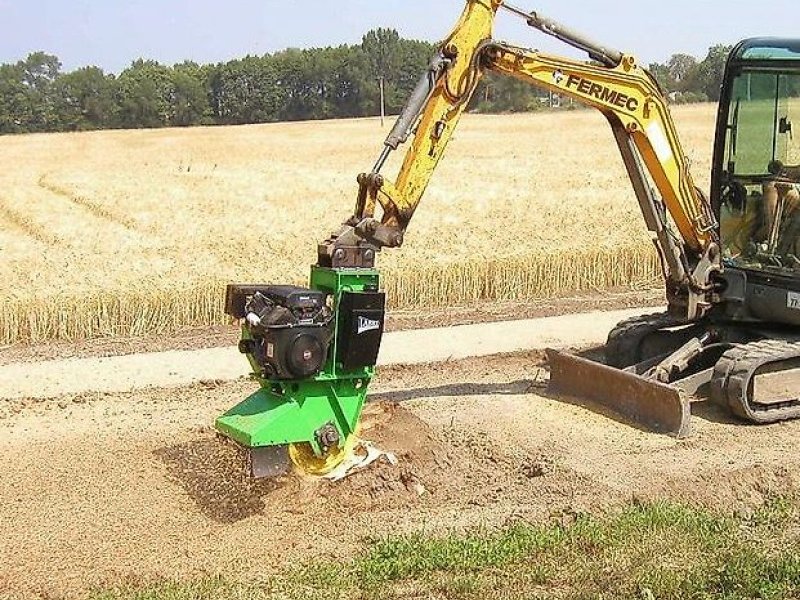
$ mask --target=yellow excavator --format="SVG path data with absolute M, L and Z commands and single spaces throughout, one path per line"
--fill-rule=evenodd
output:
M 800 40 L 762 38 L 743 41 L 732 50 L 726 66 L 718 117 L 710 200 L 695 185 L 663 92 L 652 75 L 631 55 L 606 47 L 540 14 L 523 10 L 501 0 L 467 0 L 463 14 L 432 60 L 394 126 L 373 169 L 359 176 L 355 211 L 339 230 L 320 244 L 309 288 L 234 284 L 228 287 L 226 309 L 244 325 L 240 350 L 247 356 L 263 388 L 217 421 L 218 430 L 251 450 L 256 475 L 275 475 L 286 467 L 286 456 L 309 472 L 325 472 L 340 462 L 355 431 L 380 344 L 385 303 L 375 265 L 378 250 L 399 247 L 428 184 L 485 71 L 504 74 L 599 110 L 607 119 L 663 267 L 668 310 L 623 322 L 609 334 L 605 364 L 549 350 L 552 392 L 589 399 L 649 428 L 683 437 L 690 431 L 689 398 L 706 394 L 742 419 L 764 424 L 800 415 L 800 200 L 796 185 L 800 179 L 800 143 L 793 138 L 793 115 L 800 110 Z M 555 56 L 495 40 L 491 31 L 500 9 L 523 19 L 529 26 L 589 54 L 586 62 Z M 380 174 L 389 156 L 411 138 L 411 144 L 395 182 Z

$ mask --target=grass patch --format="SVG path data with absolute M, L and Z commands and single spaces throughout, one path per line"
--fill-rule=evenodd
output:
M 796 501 L 778 498 L 744 520 L 671 503 L 633 506 L 610 518 L 583 517 L 571 526 L 518 524 L 502 530 L 481 530 L 431 537 L 421 533 L 370 541 L 365 554 L 349 562 L 316 561 L 256 584 L 213 579 L 186 583 L 165 583 L 150 587 L 109 590 L 93 596 L 93 600 L 209 600 L 304 598 L 437 598 L 467 600 L 554 598 L 576 600 L 595 598 L 768 600 L 800 597 L 800 537 L 789 533 L 796 520 Z

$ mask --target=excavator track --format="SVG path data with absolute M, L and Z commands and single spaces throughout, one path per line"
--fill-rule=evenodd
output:
M 711 400 L 728 409 L 738 417 L 759 424 L 771 423 L 800 417 L 800 343 L 780 340 L 764 340 L 741 345 L 726 351 L 716 365 L 711 385 Z M 762 376 L 765 382 L 757 381 Z
M 611 331 L 608 336 L 605 353 L 607 365 L 617 368 L 626 368 L 641 361 L 640 351 L 642 343 L 646 337 L 662 329 L 685 324 L 685 320 L 673 316 L 666 312 L 660 312 L 630 318 L 619 323 Z

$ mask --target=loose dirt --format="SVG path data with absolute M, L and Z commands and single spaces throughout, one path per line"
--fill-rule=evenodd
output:
M 399 455 L 400 465 L 379 464 L 336 485 L 292 474 L 277 481 L 253 483 L 242 477 L 240 457 L 234 447 L 218 439 L 209 426 L 215 416 L 252 391 L 253 383 L 205 384 L 179 391 L 163 390 L 7 403 L 0 413 L 0 594 L 81 597 L 94 587 L 221 574 L 230 577 L 259 577 L 279 567 L 323 557 L 352 557 L 362 550 L 365 540 L 388 534 L 424 530 L 428 532 L 507 524 L 517 520 L 569 522 L 584 512 L 603 513 L 635 500 L 678 499 L 729 512 L 747 513 L 771 495 L 795 491 L 800 473 L 800 458 L 795 451 L 800 421 L 757 428 L 732 422 L 725 415 L 700 402 L 694 408 L 695 435 L 684 442 L 635 429 L 577 405 L 547 397 L 542 354 L 533 352 L 415 367 L 393 367 L 382 370 L 364 417 L 364 437 Z

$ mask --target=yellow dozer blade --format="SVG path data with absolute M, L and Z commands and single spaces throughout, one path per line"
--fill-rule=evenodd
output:
M 550 367 L 550 381 L 548 390 L 551 394 L 585 400 L 604 408 L 627 420 L 659 433 L 664 433 L 680 438 L 690 436 L 690 404 L 683 391 L 674 387 L 642 377 L 630 372 L 614 368 L 570 354 L 547 348 L 547 354 Z

